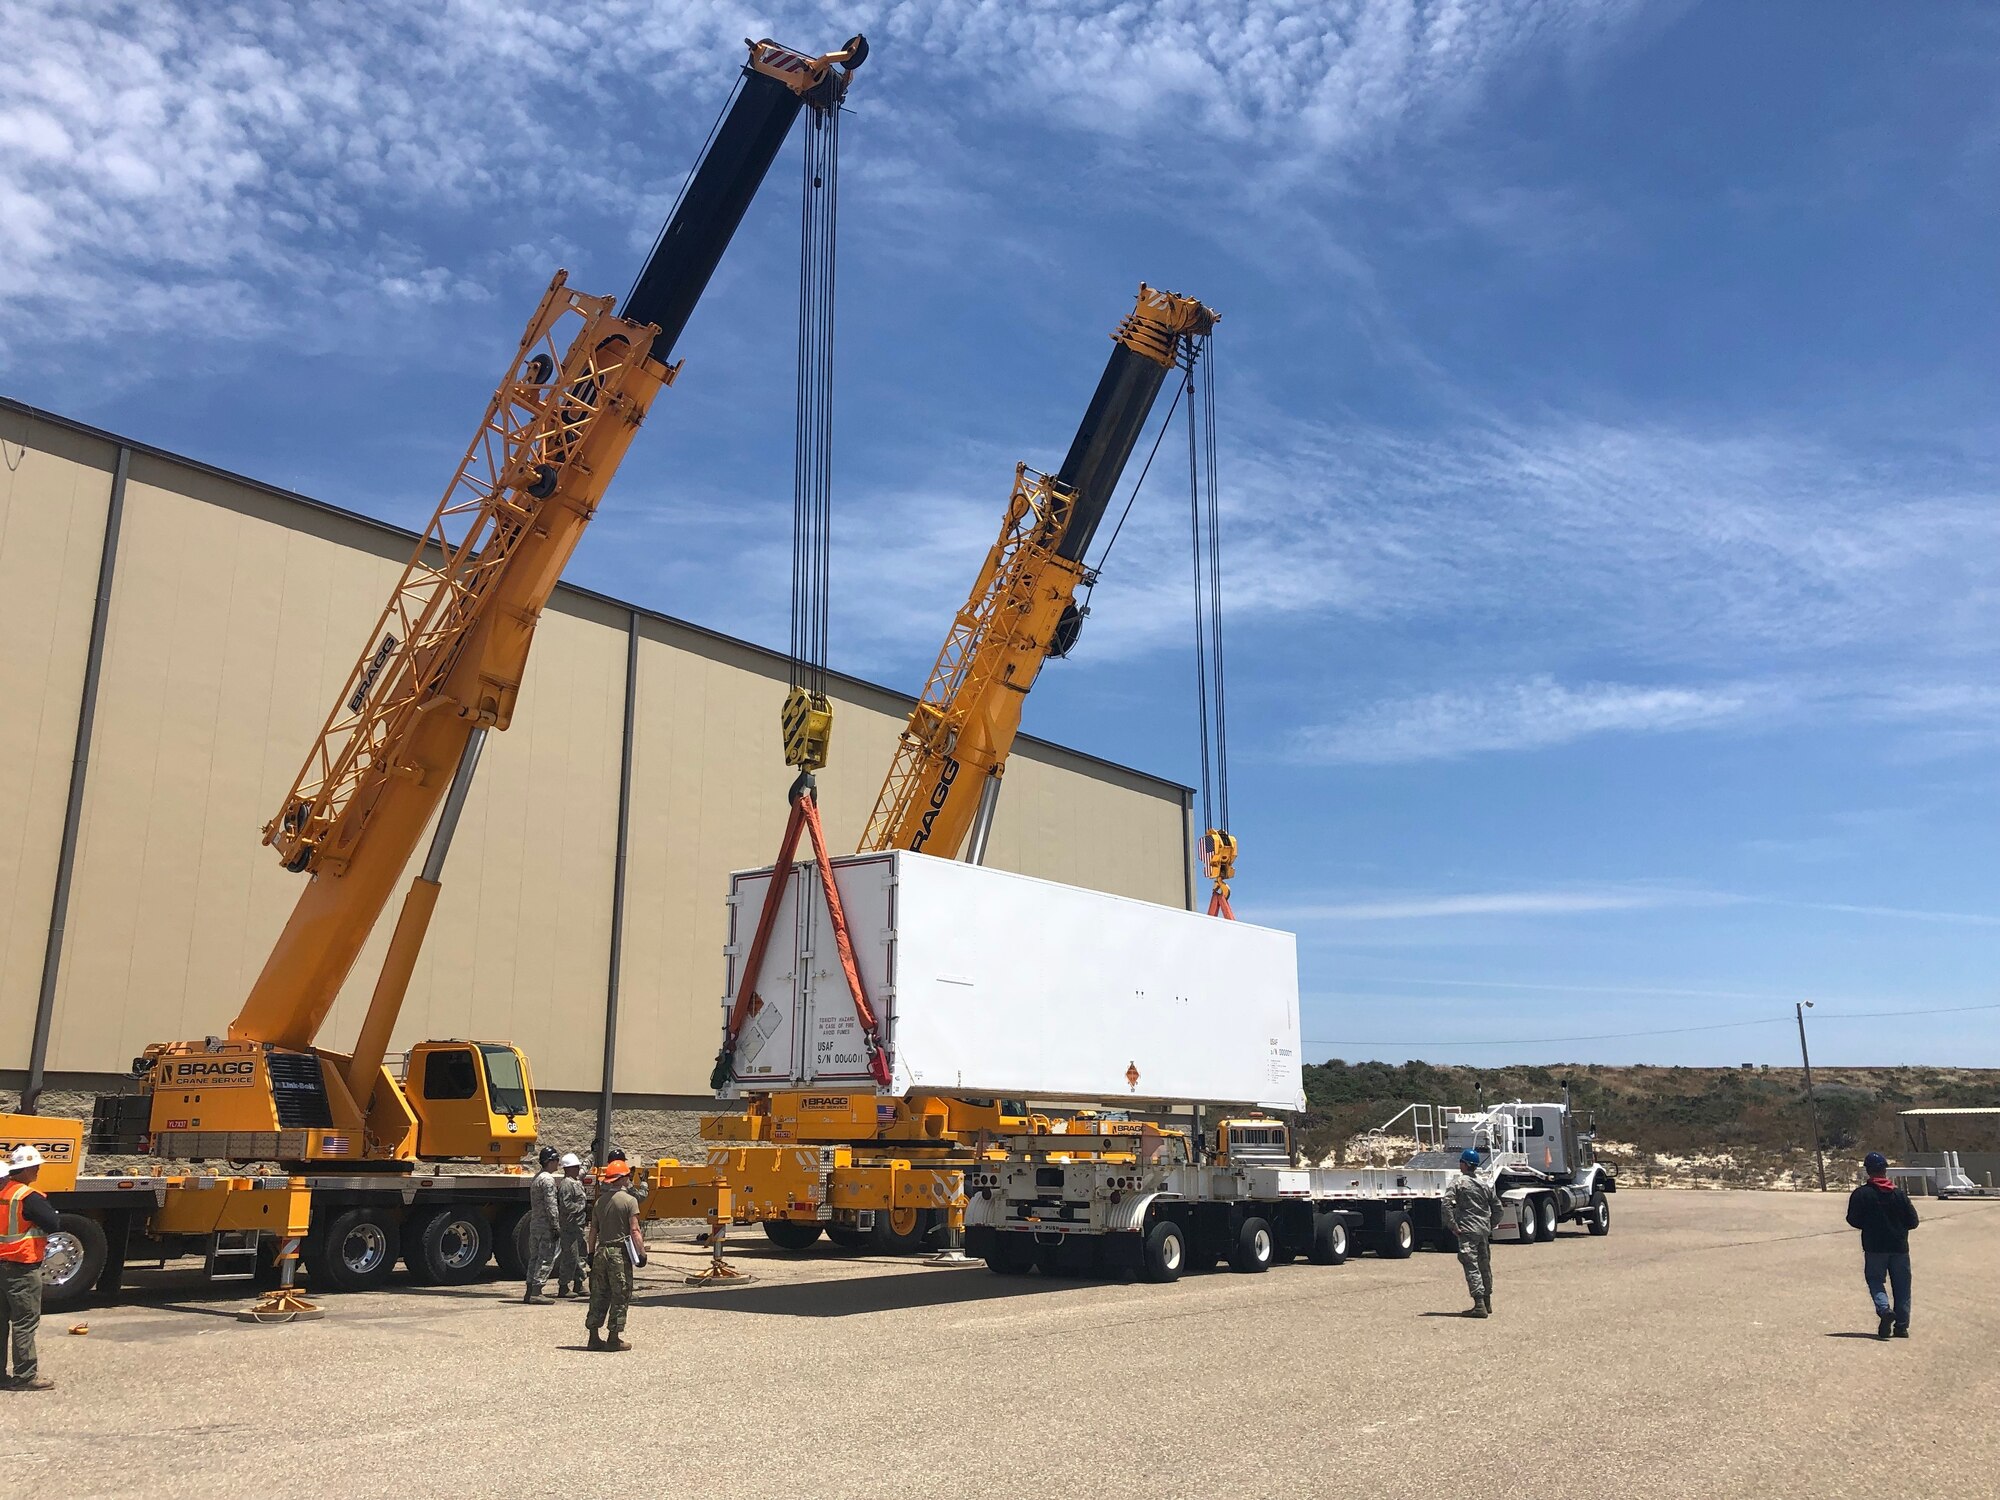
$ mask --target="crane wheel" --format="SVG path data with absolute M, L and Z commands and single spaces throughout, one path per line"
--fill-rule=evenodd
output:
M 905 1255 L 919 1253 L 929 1235 L 934 1216 L 930 1211 L 913 1208 L 896 1208 L 887 1211 L 877 1210 L 869 1237 L 870 1247 L 882 1254 Z
M 525 1279 L 528 1255 L 529 1217 L 526 1205 L 502 1209 L 494 1219 L 493 1246 L 494 1258 L 503 1277 L 512 1280 Z
M 871 1248 L 873 1231 L 860 1229 L 851 1225 L 831 1224 L 826 1227 L 825 1234 L 830 1243 L 841 1249 L 858 1250 Z
M 49 1307 L 67 1307 L 82 1302 L 95 1284 L 105 1264 L 108 1251 L 107 1238 L 103 1227 L 96 1219 L 67 1212 L 59 1214 L 59 1229 L 46 1241 L 42 1285 L 42 1302 Z
M 484 1216 L 474 1207 L 445 1207 L 412 1220 L 405 1228 L 405 1263 L 414 1282 L 452 1286 L 467 1284 L 477 1279 L 493 1251 L 493 1230 Z
M 803 1251 L 817 1242 L 821 1236 L 823 1226 L 816 1221 L 763 1220 L 762 1227 L 765 1235 L 775 1246 L 788 1251 Z
M 386 1282 L 400 1253 L 400 1225 L 385 1210 L 363 1206 L 346 1209 L 308 1234 L 303 1251 L 307 1271 L 315 1290 L 351 1292 L 373 1290 Z

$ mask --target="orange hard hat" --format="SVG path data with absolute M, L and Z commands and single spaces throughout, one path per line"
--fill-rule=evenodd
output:
M 629 1172 L 628 1163 L 622 1160 L 612 1160 L 599 1169 L 603 1178 L 612 1179 L 624 1176 Z

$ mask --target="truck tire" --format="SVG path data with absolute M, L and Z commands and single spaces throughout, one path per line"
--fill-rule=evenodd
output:
M 1554 1194 L 1544 1194 L 1536 1202 L 1537 1214 L 1536 1237 L 1539 1242 L 1553 1242 L 1557 1235 L 1558 1213 L 1556 1200 Z
M 1412 1256 L 1416 1240 L 1415 1229 L 1408 1212 L 1401 1210 L 1390 1210 L 1385 1213 L 1375 1248 L 1379 1257 L 1386 1259 L 1404 1259 Z
M 986 1252 L 984 1258 L 989 1270 L 995 1274 L 1013 1276 L 1027 1275 L 1035 1269 L 1036 1261 L 1033 1244 L 1030 1236 L 1021 1232 L 1001 1231 L 992 1236 L 990 1247 Z
M 767 1238 L 780 1249 L 796 1252 L 806 1250 L 820 1239 L 823 1226 L 815 1221 L 763 1220 L 762 1227 Z
M 502 1209 L 495 1217 L 493 1238 L 494 1258 L 503 1277 L 510 1280 L 525 1280 L 528 1255 L 528 1210 L 525 1204 Z
M 412 1279 L 420 1284 L 464 1285 L 476 1280 L 493 1252 L 493 1231 L 487 1219 L 473 1206 L 444 1207 L 411 1220 L 405 1227 L 405 1262 Z
M 1267 1220 L 1253 1216 L 1244 1218 L 1239 1228 L 1230 1256 L 1231 1268 L 1240 1273 L 1261 1273 L 1271 1266 L 1275 1248 L 1275 1236 Z
M 66 1212 L 59 1214 L 59 1227 L 47 1240 L 43 1265 L 42 1301 L 46 1307 L 67 1307 L 82 1303 L 94 1286 L 106 1262 L 107 1240 L 103 1226 L 94 1218 Z
M 1610 1210 L 1606 1194 L 1600 1189 L 1594 1190 L 1584 1213 L 1584 1221 L 1591 1235 L 1600 1237 L 1608 1234 L 1610 1227 Z
M 1180 1224 L 1170 1220 L 1160 1220 L 1146 1234 L 1140 1277 L 1146 1282 L 1160 1284 L 1171 1283 L 1178 1280 L 1187 1263 L 1187 1241 Z
M 1346 1223 L 1336 1215 L 1329 1214 L 1320 1217 L 1315 1223 L 1308 1255 L 1309 1262 L 1316 1265 L 1336 1265 L 1344 1263 L 1349 1253 L 1349 1235 Z
M 1535 1243 L 1537 1238 L 1536 1229 L 1538 1218 L 1531 1198 L 1524 1198 L 1516 1205 L 1516 1243 L 1529 1244 Z
M 313 1287 L 320 1291 L 358 1292 L 376 1289 L 386 1282 L 400 1253 L 400 1225 L 388 1210 L 371 1206 L 361 1206 L 343 1210 L 308 1235 L 304 1249 L 307 1269 Z
M 880 1254 L 909 1255 L 921 1251 L 932 1227 L 933 1216 L 930 1211 L 911 1208 L 876 1212 L 869 1245 Z

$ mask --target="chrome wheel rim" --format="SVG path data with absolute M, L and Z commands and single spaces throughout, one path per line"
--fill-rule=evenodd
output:
M 474 1263 L 480 1248 L 480 1234 L 478 1226 L 465 1219 L 454 1219 L 445 1226 L 440 1237 L 440 1258 L 444 1265 L 455 1271 L 467 1269 Z
M 80 1272 L 84 1259 L 84 1251 L 80 1239 L 68 1230 L 58 1230 L 47 1237 L 43 1267 L 44 1285 L 59 1288 L 66 1287 Z
M 371 1223 L 362 1223 L 353 1227 L 344 1238 L 341 1247 L 341 1258 L 345 1267 L 351 1272 L 363 1275 L 371 1273 L 380 1267 L 387 1258 L 387 1237 L 381 1226 Z

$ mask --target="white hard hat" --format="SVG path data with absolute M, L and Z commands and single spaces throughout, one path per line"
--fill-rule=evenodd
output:
M 24 1144 L 17 1147 L 12 1154 L 10 1164 L 11 1169 L 30 1169 L 40 1167 L 45 1163 L 41 1154 L 33 1145 Z
M 581 1167 L 582 1163 L 578 1155 L 572 1152 L 565 1152 L 560 1159 L 560 1165 L 564 1168 Z

